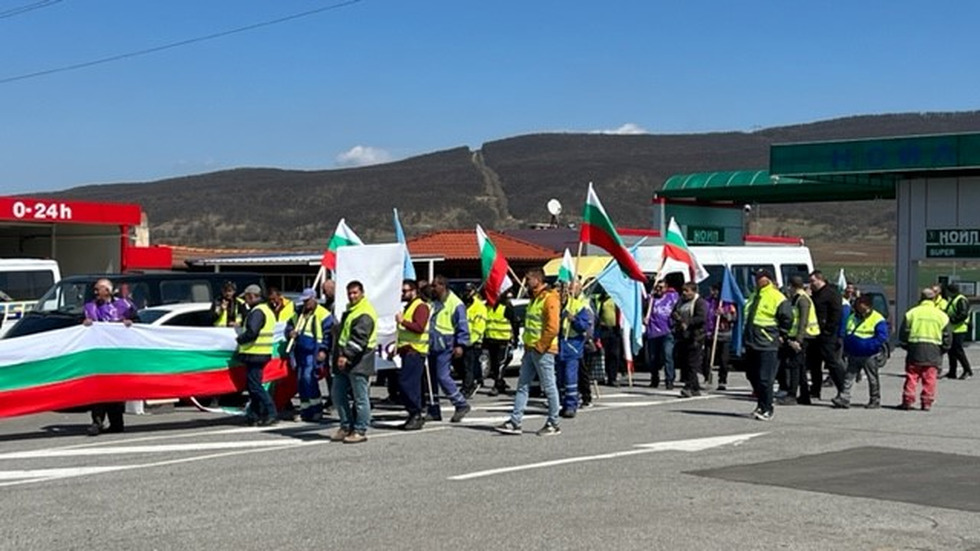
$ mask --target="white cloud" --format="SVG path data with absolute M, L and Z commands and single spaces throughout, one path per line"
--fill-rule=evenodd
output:
M 387 151 L 383 149 L 367 146 L 358 145 L 353 147 L 349 150 L 338 155 L 335 160 L 338 166 L 349 167 L 357 167 L 384 163 L 392 160 L 392 155 Z
M 635 123 L 626 123 L 615 129 L 594 131 L 593 133 L 603 134 L 626 135 L 650 134 L 647 130 Z

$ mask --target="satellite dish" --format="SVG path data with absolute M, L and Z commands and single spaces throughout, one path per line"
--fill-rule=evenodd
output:
M 556 199 L 550 199 L 547 204 L 547 208 L 549 213 L 553 216 L 557 216 L 561 214 L 562 210 L 562 206 L 560 202 Z

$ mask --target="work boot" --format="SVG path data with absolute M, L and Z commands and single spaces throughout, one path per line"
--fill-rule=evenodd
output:
M 880 404 L 880 400 L 876 399 L 872 399 L 865 407 L 867 409 L 878 409 L 881 407 Z
M 970 378 L 972 378 L 973 374 L 972 369 L 971 371 L 967 371 L 960 375 L 959 380 L 966 380 Z
M 420 415 L 412 415 L 401 428 L 406 431 L 421 430 L 424 426 L 424 421 Z
M 830 400 L 835 409 L 849 409 L 851 404 L 838 397 L 836 397 Z
M 575 410 L 567 409 L 561 409 L 559 413 L 559 417 L 566 418 L 570 419 L 575 417 L 576 416 L 576 412 Z
M 362 443 L 367 441 L 366 435 L 357 432 L 353 432 L 343 439 L 343 444 L 355 444 Z
M 336 442 L 342 442 L 353 432 L 349 430 L 344 428 L 338 428 L 335 432 L 330 438 L 331 441 Z
M 98 436 L 102 431 L 102 423 L 92 423 L 88 428 L 86 432 L 88 436 Z
M 493 397 L 497 396 L 500 394 L 500 390 L 498 387 L 494 386 L 489 390 L 488 395 L 488 396 Z
M 464 405 L 456 409 L 453 415 L 450 420 L 451 423 L 457 423 L 461 422 L 466 415 L 471 411 L 471 406 L 464 404 Z

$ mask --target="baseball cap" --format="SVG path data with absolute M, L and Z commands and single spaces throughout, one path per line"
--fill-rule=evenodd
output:
M 243 294 L 262 295 L 262 291 L 259 285 L 255 284 L 251 284 L 244 288 Z
M 311 299 L 316 299 L 316 292 L 311 288 L 304 289 L 299 297 L 299 302 L 304 302 Z
M 765 277 L 771 280 L 775 278 L 774 277 L 771 271 L 765 268 L 759 268 L 754 273 L 756 279 L 763 277 Z

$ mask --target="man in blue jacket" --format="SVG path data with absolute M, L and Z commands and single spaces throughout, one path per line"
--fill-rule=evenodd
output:
M 851 391 L 858 373 L 863 371 L 868 377 L 870 400 L 866 407 L 870 409 L 880 408 L 880 384 L 878 371 L 887 358 L 887 345 L 889 337 L 889 324 L 882 315 L 873 309 L 871 297 L 861 296 L 856 301 L 847 322 L 843 346 L 848 359 L 842 388 L 837 397 L 831 400 L 834 407 L 846 409 L 850 407 Z
M 451 377 L 451 359 L 463 357 L 464 347 L 470 345 L 470 335 L 466 307 L 462 300 L 449 289 L 447 279 L 440 275 L 435 277 L 432 283 L 434 299 L 431 305 L 431 314 L 429 329 L 429 348 L 428 367 L 433 383 L 431 402 L 425 420 L 441 421 L 441 411 L 438 401 L 438 388 L 447 394 L 455 410 L 450 422 L 459 423 L 471 409 L 467 401 Z
M 298 300 L 302 308 L 294 314 L 292 319 L 287 322 L 286 333 L 292 341 L 290 353 L 290 358 L 296 371 L 298 392 L 301 401 L 300 416 L 303 421 L 319 422 L 322 418 L 321 393 L 319 383 L 319 376 L 323 371 L 331 345 L 331 331 L 335 320 L 328 309 L 318 303 L 315 291 L 311 288 L 306 288 Z
M 592 339 L 594 316 L 587 300 L 581 298 L 581 284 L 576 281 L 562 287 L 561 292 L 562 305 L 559 338 L 559 352 L 557 356 L 556 369 L 559 389 L 562 395 L 562 407 L 558 415 L 564 418 L 574 418 L 579 405 L 579 365 L 583 357 L 585 342 L 588 338 Z

